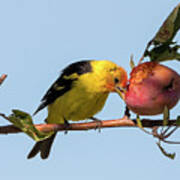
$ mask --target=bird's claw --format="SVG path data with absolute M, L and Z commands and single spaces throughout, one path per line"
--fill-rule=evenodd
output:
M 64 120 L 64 127 L 65 129 L 64 134 L 66 135 L 68 132 L 68 130 L 70 126 L 69 122 L 66 120 Z
M 102 122 L 102 121 L 96 118 L 92 117 L 91 118 L 95 123 L 96 121 L 96 125 L 95 130 L 99 129 L 98 130 L 99 134 L 101 132 Z

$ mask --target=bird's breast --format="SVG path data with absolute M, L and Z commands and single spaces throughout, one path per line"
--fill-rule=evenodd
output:
M 69 91 L 62 96 L 55 100 L 52 104 L 48 106 L 48 115 L 47 122 L 50 123 L 64 123 L 64 119 L 68 120 L 77 121 L 87 119 L 93 116 L 97 113 L 102 110 L 103 107 L 108 96 L 108 93 L 91 92 L 87 91 L 84 89 L 74 87 Z

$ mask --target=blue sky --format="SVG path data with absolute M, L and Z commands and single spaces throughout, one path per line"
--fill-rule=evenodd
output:
M 15 108 L 33 113 L 39 104 L 42 97 L 51 84 L 58 76 L 61 70 L 67 65 L 73 62 L 83 59 L 109 59 L 124 67 L 130 73 L 129 60 L 132 53 L 136 63 L 142 54 L 147 43 L 153 37 L 163 21 L 171 11 L 179 2 L 178 0 L 171 1 L 169 0 L 148 1 L 140 0 L 132 1 L 128 0 L 124 1 L 116 0 L 75 0 L 33 0 L 29 1 L 21 0 L 0 1 L 0 73 L 7 73 L 8 77 L 1 88 L 0 99 L 0 112 L 8 114 Z M 145 180 L 158 179 L 168 180 L 171 178 L 176 179 L 179 177 L 180 161 L 180 146 L 176 145 L 166 146 L 169 152 L 176 152 L 178 157 L 173 161 L 168 159 L 163 156 L 155 144 L 155 139 L 145 134 L 140 130 L 136 128 L 118 128 L 114 129 L 103 129 L 101 133 L 93 130 L 86 132 L 69 132 L 67 136 L 60 132 L 56 139 L 49 159 L 44 161 L 37 157 L 31 160 L 25 158 L 35 142 L 24 134 L 10 135 L 0 135 L 0 160 L 1 176 L 5 180 L 18 179 L 27 180 L 41 178 L 45 180 L 51 178 L 57 178 L 65 180 L 74 179 L 72 180 L 91 179 L 105 180 L 114 179 L 147 179 Z M 122 117 L 124 105 L 120 98 L 115 94 L 111 94 L 102 112 L 95 116 L 102 119 L 110 119 Z M 46 116 L 46 109 L 33 118 L 36 123 L 41 123 Z M 176 62 L 164 63 L 179 71 L 180 64 Z M 176 117 L 179 113 L 179 104 L 171 111 L 172 117 Z M 6 120 L 1 119 L 1 125 L 7 124 Z M 178 140 L 178 133 L 174 137 Z M 153 118 L 159 118 L 162 116 L 152 117 Z M 179 40 L 178 34 L 176 40 Z

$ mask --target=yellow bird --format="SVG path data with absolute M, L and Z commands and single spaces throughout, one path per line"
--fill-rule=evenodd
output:
M 47 106 L 48 110 L 48 115 L 46 121 L 47 123 L 51 123 L 62 124 L 64 123 L 68 125 L 68 120 L 76 121 L 88 119 L 94 119 L 93 116 L 100 111 L 101 111 L 110 92 L 116 92 L 120 89 L 125 87 L 127 83 L 127 75 L 125 70 L 114 63 L 108 60 L 87 60 L 85 61 L 81 61 L 71 64 L 63 70 L 60 76 L 54 83 L 47 92 L 43 98 L 42 102 L 34 114 L 35 114 L 45 107 Z M 40 152 L 41 158 L 46 159 L 49 155 L 52 144 L 56 134 L 55 132 L 51 137 L 45 140 L 37 142 L 29 154 L 28 159 L 33 157 Z

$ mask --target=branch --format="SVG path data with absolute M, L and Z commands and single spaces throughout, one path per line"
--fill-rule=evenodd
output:
M 101 129 L 103 128 L 122 127 L 138 127 L 138 126 L 135 119 L 131 120 L 132 119 L 128 119 L 126 116 L 120 119 L 110 120 L 104 120 L 100 122 L 94 122 L 96 121 L 85 123 L 75 123 L 69 124 L 68 129 L 66 125 L 62 124 L 38 124 L 34 126 L 38 129 L 38 130 L 43 132 L 60 131 L 81 131 L 95 129 L 99 128 L 99 124 Z M 143 119 L 141 120 L 143 128 L 149 128 L 163 126 L 163 120 L 157 120 Z M 12 125 L 8 125 L 6 126 L 0 126 L 0 134 L 10 134 L 23 132 L 21 130 L 16 127 Z M 176 120 L 169 120 L 167 126 L 179 126 L 176 124 Z
M 2 76 L 1 74 L 0 81 L 0 85 L 3 83 L 7 76 L 8 75 L 4 74 Z

